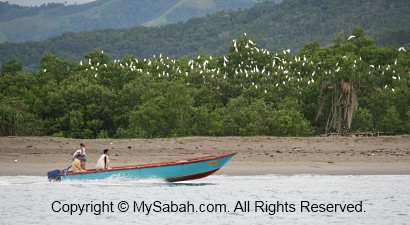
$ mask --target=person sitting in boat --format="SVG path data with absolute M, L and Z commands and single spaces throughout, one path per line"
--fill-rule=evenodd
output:
M 77 156 L 78 155 L 82 155 L 81 164 L 82 169 L 85 170 L 86 170 L 86 166 L 85 164 L 87 160 L 86 157 L 86 150 L 85 145 L 84 143 L 80 143 L 80 148 L 78 150 L 77 149 L 73 155 L 73 159 L 74 161 Z
M 81 160 L 83 156 L 80 154 L 78 154 L 72 163 L 70 169 L 71 172 L 81 172 L 85 171 L 81 166 Z
M 103 152 L 103 153 L 99 159 L 98 159 L 96 167 L 97 170 L 110 169 L 109 166 L 109 149 L 105 149 Z

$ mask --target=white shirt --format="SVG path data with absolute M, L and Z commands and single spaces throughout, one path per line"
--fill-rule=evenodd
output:
M 79 149 L 75 151 L 73 155 L 73 159 L 74 158 L 79 154 L 81 154 L 81 149 Z
M 108 170 L 109 166 L 108 168 L 109 163 L 109 159 L 108 155 L 104 154 L 102 155 L 100 155 L 102 156 L 98 159 L 96 167 L 97 170 L 102 170 L 107 168 Z M 105 158 L 106 160 L 106 165 L 105 162 Z
M 76 150 L 73 155 L 73 158 L 75 158 L 77 154 L 81 154 L 82 151 L 84 153 L 81 155 L 86 155 L 85 151 L 85 147 L 83 150 L 81 149 Z

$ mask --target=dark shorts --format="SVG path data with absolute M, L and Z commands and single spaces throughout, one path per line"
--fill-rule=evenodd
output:
M 87 161 L 86 156 L 87 155 L 83 155 L 81 161 L 82 162 L 86 162 Z

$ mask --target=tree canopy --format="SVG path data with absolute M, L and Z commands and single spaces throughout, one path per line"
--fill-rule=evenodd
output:
M 18 59 L 13 58 L 4 66 L 0 78 L 0 135 L 47 135 L 79 138 L 132 137 L 174 137 L 199 135 L 218 136 L 233 135 L 250 136 L 255 135 L 304 136 L 322 134 L 326 132 L 340 132 L 340 128 L 346 125 L 343 119 L 335 119 L 332 126 L 328 126 L 332 115 L 342 118 L 346 104 L 335 87 L 343 82 L 352 87 L 357 100 L 356 105 L 348 110 L 351 115 L 351 125 L 344 127 L 350 132 L 380 131 L 389 134 L 410 134 L 410 128 L 410 52 L 404 49 L 375 46 L 375 41 L 359 29 L 348 36 L 338 35 L 330 46 L 324 47 L 317 42 L 308 43 L 297 53 L 292 53 L 289 49 L 275 52 L 261 48 L 248 34 L 240 36 L 231 42 L 228 54 L 218 57 L 199 55 L 193 59 L 185 57 L 174 59 L 160 54 L 146 60 L 128 55 L 119 60 L 112 60 L 110 56 L 98 49 L 86 54 L 80 62 L 67 61 L 49 53 L 43 55 L 40 68 L 36 71 L 22 71 Z

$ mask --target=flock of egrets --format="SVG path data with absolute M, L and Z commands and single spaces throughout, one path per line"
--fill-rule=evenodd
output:
M 284 50 L 280 53 L 272 53 L 265 49 L 261 49 L 251 40 L 239 42 L 233 39 L 230 54 L 221 57 L 201 56 L 191 60 L 183 58 L 177 60 L 166 57 L 154 55 L 151 59 L 138 60 L 137 58 L 128 58 L 121 60 L 115 60 L 107 64 L 99 63 L 93 63 L 91 59 L 85 62 L 79 62 L 85 71 L 91 72 L 96 79 L 101 74 L 110 74 L 110 71 L 119 70 L 123 73 L 148 74 L 154 79 L 182 79 L 189 85 L 205 85 L 210 84 L 219 89 L 220 82 L 232 82 L 244 89 L 251 88 L 258 89 L 267 94 L 273 88 L 280 88 L 287 85 L 291 85 L 301 93 L 303 89 L 318 82 L 325 84 L 339 79 L 350 80 L 359 79 L 364 76 L 375 76 L 381 78 L 390 77 L 384 85 L 385 89 L 390 88 L 394 93 L 394 83 L 400 81 L 404 71 L 397 72 L 398 59 L 391 65 L 372 65 L 355 55 L 346 55 L 332 59 L 310 59 L 305 55 L 292 56 L 290 49 Z M 349 36 L 348 41 L 356 37 Z M 405 52 L 404 46 L 399 51 Z

